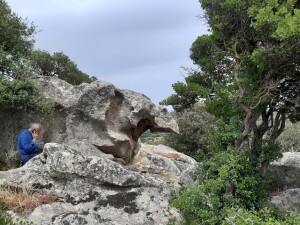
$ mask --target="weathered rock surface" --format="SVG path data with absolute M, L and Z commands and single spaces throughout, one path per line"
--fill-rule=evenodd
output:
M 38 207 L 26 218 L 37 225 L 84 224 L 90 225 L 99 224 L 116 225 L 135 224 L 148 225 L 165 224 L 172 218 L 179 220 L 179 213 L 168 204 L 170 191 L 178 188 L 180 179 L 183 174 L 189 175 L 188 171 L 197 166 L 196 161 L 185 155 L 165 146 L 156 146 L 142 145 L 139 153 L 131 164 L 124 165 L 110 157 L 89 156 L 74 150 L 68 146 L 55 143 L 49 143 L 45 145 L 43 153 L 35 157 L 24 166 L 20 168 L 0 173 L 0 185 L 5 184 L 38 190 L 47 189 L 58 194 L 60 201 Z
M 283 192 L 277 196 L 272 197 L 271 202 L 277 206 L 281 209 L 285 211 L 293 210 L 294 211 L 298 211 L 300 208 L 300 188 L 296 188 L 298 189 L 289 189 Z
M 284 154 L 283 152 L 283 157 L 278 160 L 270 164 L 269 170 L 273 173 L 275 182 L 274 188 L 275 187 L 278 189 L 300 188 L 300 152 L 285 152 Z
M 298 211 L 300 208 L 300 152 L 283 152 L 283 157 L 276 161 L 271 163 L 269 169 L 273 173 L 274 181 L 273 190 L 276 195 L 271 198 L 271 202 L 278 206 L 281 209 L 285 211 L 292 210 Z
M 175 121 L 168 112 L 167 109 L 156 106 L 151 100 L 144 95 L 127 90 L 118 89 L 111 84 L 103 81 L 96 81 L 89 84 L 84 84 L 77 86 L 70 85 L 66 82 L 55 77 L 35 77 L 35 82 L 43 92 L 45 96 L 53 100 L 56 104 L 56 111 L 52 122 L 43 123 L 44 129 L 43 140 L 45 143 L 54 142 L 68 145 L 88 155 L 95 156 L 103 156 L 102 152 L 107 153 L 123 159 L 128 164 L 138 152 L 139 148 L 139 138 L 142 133 L 149 129 L 153 131 L 174 132 L 178 132 L 178 127 Z M 17 154 L 16 137 L 21 130 L 28 128 L 29 122 L 39 122 L 39 115 L 34 115 L 3 113 L 0 113 L 0 129 L 5 131 L 5 134 L 0 136 L 0 159 L 3 163 L 10 164 L 9 159 L 14 158 Z

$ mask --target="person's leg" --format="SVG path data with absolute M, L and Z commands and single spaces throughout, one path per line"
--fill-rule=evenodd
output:
M 34 154 L 22 155 L 21 154 L 21 158 L 23 165 L 26 163 L 32 158 L 38 154 L 39 153 L 32 153 Z

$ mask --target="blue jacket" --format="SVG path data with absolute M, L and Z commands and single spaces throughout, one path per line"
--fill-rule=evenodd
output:
M 26 130 L 24 130 L 18 137 L 18 145 L 20 152 L 22 155 L 26 155 L 36 153 L 38 152 L 38 146 L 33 142 L 33 138 L 32 135 L 28 129 Z

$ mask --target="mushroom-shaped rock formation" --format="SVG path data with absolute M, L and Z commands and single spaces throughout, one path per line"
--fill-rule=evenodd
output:
M 56 112 L 52 124 L 46 127 L 44 137 L 48 141 L 62 143 L 75 147 L 80 151 L 84 151 L 87 154 L 94 155 L 106 153 L 122 159 L 127 163 L 131 162 L 134 156 L 138 153 L 139 147 L 139 138 L 143 132 L 149 129 L 153 132 L 178 132 L 178 127 L 175 121 L 165 108 L 157 106 L 146 96 L 129 90 L 124 90 L 118 89 L 111 84 L 103 81 L 95 81 L 90 84 L 82 84 L 78 86 L 74 86 L 66 82 L 55 77 L 37 77 L 36 82 L 43 92 L 45 96 L 53 100 L 56 104 Z

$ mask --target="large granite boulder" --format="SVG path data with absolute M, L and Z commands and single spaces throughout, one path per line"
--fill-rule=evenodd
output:
M 271 202 L 280 208 L 281 210 L 286 211 L 299 211 L 300 207 L 300 188 L 295 188 L 297 189 L 290 189 L 286 190 L 271 198 Z
M 269 167 L 269 169 L 272 173 L 274 177 L 274 189 L 283 190 L 283 189 L 296 188 L 300 188 L 300 152 L 285 152 L 284 154 L 283 152 L 283 157 L 276 161 L 271 163 Z
M 274 180 L 273 191 L 273 195 L 271 198 L 271 202 L 277 206 L 284 211 L 291 211 L 289 210 L 299 211 L 300 207 L 300 152 L 284 152 L 283 157 L 276 161 L 271 163 L 269 169 L 272 172 Z
M 178 127 L 175 121 L 170 115 L 166 109 L 155 105 L 151 100 L 144 95 L 131 91 L 118 89 L 111 84 L 103 81 L 96 81 L 89 84 L 82 84 L 78 86 L 74 86 L 66 82 L 55 77 L 47 77 L 42 76 L 34 78 L 34 81 L 41 90 L 45 96 L 53 100 L 57 106 L 53 118 L 43 123 L 44 133 L 42 138 L 45 143 L 51 142 L 64 143 L 88 155 L 95 156 L 100 156 L 104 153 L 112 154 L 116 157 L 123 159 L 125 163 L 130 163 L 139 150 L 139 138 L 141 134 L 147 130 L 155 132 L 178 132 Z M 0 168 L 3 163 L 9 164 L 9 159 L 14 158 L 17 154 L 16 137 L 21 130 L 28 128 L 30 122 L 39 122 L 39 115 L 31 115 L 19 113 L 8 113 L 0 112 L 0 127 L 4 134 L 0 136 Z
M 23 167 L 0 173 L 0 185 L 5 185 L 29 188 L 38 191 L 47 189 L 56 193 L 59 197 L 59 201 L 53 203 L 40 206 L 31 213 L 25 217 L 36 225 L 65 224 L 84 224 L 88 225 L 101 224 L 113 225 L 138 224 L 165 224 L 171 219 L 180 220 L 179 215 L 176 209 L 170 206 L 168 202 L 171 190 L 177 190 L 180 185 L 182 175 L 189 176 L 189 172 L 198 165 L 195 160 L 166 146 L 156 146 L 142 145 L 139 153 L 130 164 L 124 165 L 114 159 L 111 155 L 91 156 L 79 152 L 66 145 L 54 143 L 49 143 L 45 145 L 43 153 L 33 158 Z

